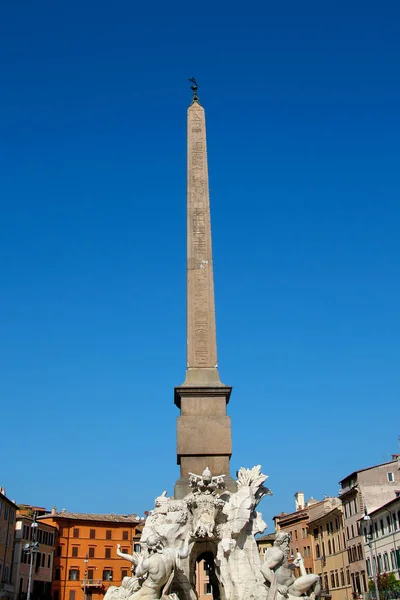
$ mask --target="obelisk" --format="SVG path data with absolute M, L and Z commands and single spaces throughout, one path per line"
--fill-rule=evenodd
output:
M 230 418 L 226 414 L 226 407 L 229 400 L 231 389 L 221 383 L 218 370 L 217 355 L 211 229 L 205 115 L 197 94 L 198 85 L 193 78 L 193 99 L 187 113 L 187 362 L 186 379 L 182 386 L 175 388 L 175 403 L 180 409 L 177 426 L 177 462 L 180 466 L 180 478 L 175 485 L 175 498 L 182 498 L 189 490 L 188 481 L 189 473 L 201 474 L 208 466 L 213 475 L 226 474 L 228 487 L 233 483 L 229 476 L 229 462 L 232 451 Z

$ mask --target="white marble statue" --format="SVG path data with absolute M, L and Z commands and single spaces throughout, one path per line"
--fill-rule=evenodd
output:
M 175 594 L 167 595 L 168 590 L 173 578 L 175 569 L 178 567 L 180 559 L 187 558 L 189 551 L 189 534 L 179 550 L 165 546 L 158 534 L 154 533 L 146 539 L 147 557 L 136 552 L 131 555 L 122 553 L 118 544 L 117 555 L 129 561 L 134 565 L 135 577 L 125 577 L 120 587 L 111 586 L 107 591 L 104 600 L 142 600 L 159 600 L 160 598 L 172 600 L 178 599 Z
M 189 481 L 190 491 L 184 498 L 176 500 L 167 496 L 166 492 L 157 497 L 154 508 L 147 518 L 141 539 L 142 544 L 155 549 L 149 559 L 139 560 L 134 554 L 135 575 L 117 589 L 116 596 L 105 600 L 169 598 L 177 600 L 196 600 L 196 564 L 206 553 L 214 570 L 213 585 L 219 585 L 213 597 L 223 600 L 267 600 L 270 583 L 262 567 L 255 536 L 265 530 L 266 526 L 261 514 L 256 509 L 263 496 L 272 493 L 263 484 L 268 477 L 261 472 L 261 466 L 250 469 L 241 468 L 238 473 L 236 493 L 225 489 L 224 475 L 213 476 L 209 469 L 205 469 L 201 475 L 191 473 Z M 157 578 L 155 588 L 149 561 L 157 556 L 156 566 Z M 159 541 L 154 546 L 153 539 L 155 534 Z M 158 595 L 148 596 L 149 590 Z M 278 600 L 270 596 L 269 600 Z M 134 589 L 132 594 L 126 592 Z
M 290 541 L 290 535 L 284 532 L 279 532 L 276 536 L 273 547 L 267 550 L 261 570 L 266 582 L 268 589 L 268 600 L 290 600 L 294 598 L 305 597 L 314 600 L 320 595 L 320 579 L 318 575 L 310 574 L 306 573 L 303 560 L 299 552 L 293 564 L 289 563 Z M 295 578 L 295 566 L 300 568 L 301 577 Z

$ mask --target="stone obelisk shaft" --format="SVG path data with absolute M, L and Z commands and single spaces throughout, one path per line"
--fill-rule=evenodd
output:
M 217 357 L 214 292 L 209 191 L 206 138 L 205 111 L 197 101 L 188 108 L 188 158 L 187 187 L 187 372 L 185 384 L 206 385 L 210 383 L 218 384 L 219 378 L 217 367 Z
M 235 489 L 235 485 L 229 476 L 229 463 L 232 450 L 230 418 L 226 415 L 226 406 L 229 400 L 231 389 L 221 383 L 218 372 L 217 363 L 215 312 L 208 175 L 206 139 L 205 114 L 196 97 L 188 110 L 188 160 L 187 203 L 187 360 L 186 379 L 182 386 L 175 388 L 175 403 L 181 409 L 177 425 L 177 461 L 180 466 L 180 477 L 175 486 L 175 498 L 182 498 L 190 491 L 189 482 L 190 473 L 200 474 L 208 467 L 214 475 L 226 474 L 227 489 Z

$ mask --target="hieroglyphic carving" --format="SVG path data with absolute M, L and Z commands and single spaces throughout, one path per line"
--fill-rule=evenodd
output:
M 189 108 L 188 117 L 188 367 L 215 367 L 216 361 L 215 318 L 211 242 L 210 217 L 210 208 L 208 190 L 208 178 L 205 123 L 204 111 L 197 106 Z

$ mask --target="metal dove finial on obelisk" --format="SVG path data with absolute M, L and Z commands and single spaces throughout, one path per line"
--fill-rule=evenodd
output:
M 195 103 L 201 104 L 199 98 L 197 94 L 198 87 L 199 87 L 195 78 L 193 77 L 188 80 L 193 84 L 191 87 L 191 89 L 193 92 L 192 104 Z

